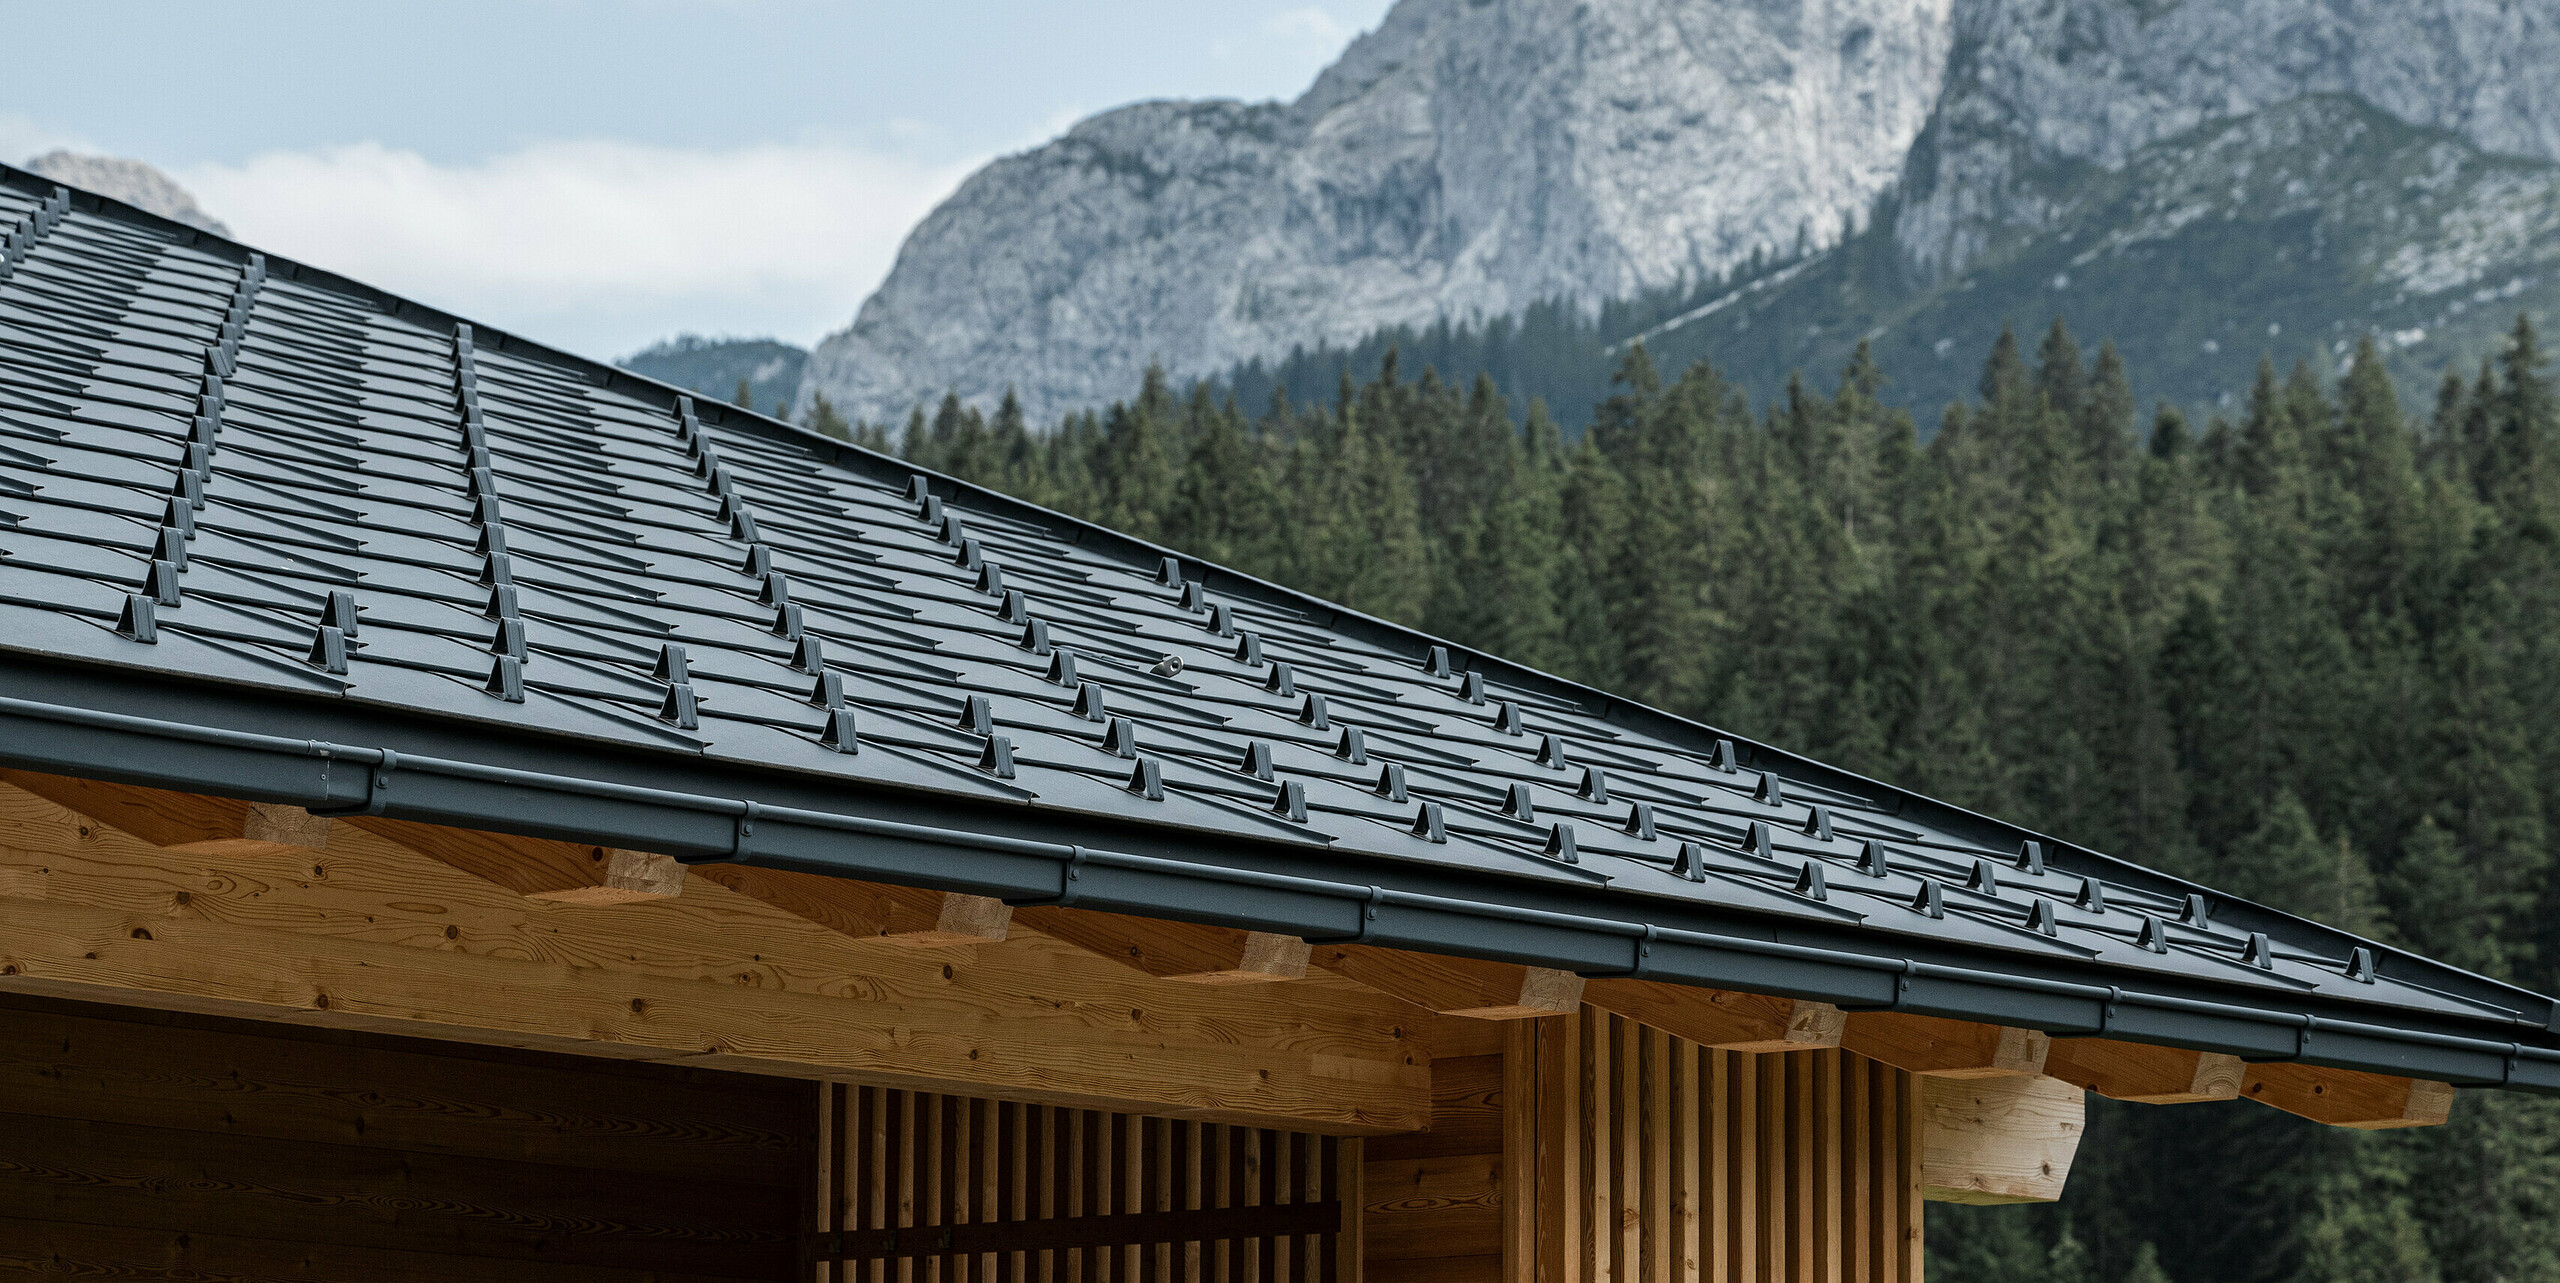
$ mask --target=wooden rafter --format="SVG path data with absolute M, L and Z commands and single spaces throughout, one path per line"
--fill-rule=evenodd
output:
M 740 865 L 708 864 L 693 867 L 695 875 L 848 936 L 911 948 L 927 948 L 999 942 L 1007 938 L 1013 911 L 1000 901 L 980 896 L 961 895 Z
M 2051 1040 L 2042 1032 L 1896 1012 L 1858 1012 L 1849 1014 L 1840 1044 L 1843 1048 L 1916 1074 L 1958 1078 L 2042 1074 Z
M 2245 1067 L 2237 1057 L 2226 1054 L 2094 1038 L 2055 1038 L 2043 1066 L 2046 1075 L 2113 1099 L 2156 1104 L 2193 1103 L 2234 1099 L 2239 1091 Z
M 1311 951 L 1307 942 L 1294 936 L 1169 921 L 1070 908 L 1024 906 L 1015 910 L 1016 918 L 1026 926 L 1163 979 L 1202 984 L 1249 984 L 1304 979 Z
M 682 896 L 608 909 L 540 905 L 356 826 L 341 826 L 320 856 L 303 849 L 223 859 L 156 846 L 22 791 L 0 786 L 0 988 L 72 998 L 1056 1104 L 1346 1134 L 1410 1131 L 1429 1119 L 1429 1018 L 1332 977 L 1252 994 L 1154 981 L 1058 942 L 1032 936 L 941 954 L 864 942 L 700 878 Z
M 2268 1063 L 2248 1066 L 2239 1094 L 2248 1099 L 2331 1125 L 2368 1130 L 2437 1125 L 2448 1121 L 2455 1089 L 2443 1082 L 2362 1073 L 2291 1063 Z
M 1624 978 L 1603 978 L 1586 981 L 1584 1002 L 1712 1049 L 1761 1053 L 1815 1050 L 1839 1046 L 1846 1021 L 1842 1010 L 1825 1003 Z
M 1314 965 L 1434 1012 L 1480 1019 L 1506 1020 L 1571 1014 L 1579 1010 L 1586 982 L 1574 973 L 1556 969 L 1416 953 L 1357 944 L 1325 944 L 1313 949 Z

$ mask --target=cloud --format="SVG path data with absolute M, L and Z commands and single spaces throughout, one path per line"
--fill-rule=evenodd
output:
M 1274 57 L 1293 60 L 1316 59 L 1317 67 L 1332 60 L 1358 31 L 1318 6 L 1303 6 L 1272 14 L 1256 26 L 1251 40 L 1221 38 L 1211 41 L 1211 56 L 1225 63 L 1246 55 L 1265 60 Z
M 1283 11 L 1268 18 L 1262 25 L 1263 34 L 1277 38 L 1307 42 L 1320 45 L 1331 51 L 1348 42 L 1354 33 L 1353 29 L 1338 20 L 1325 10 L 1310 6 Z
M 92 150 L 80 136 L 64 133 L 34 118 L 21 114 L 0 112 L 0 163 L 16 165 L 57 148 L 67 147 L 76 150 Z
M 933 165 L 844 144 L 775 144 L 720 151 L 679 149 L 613 141 L 541 142 L 470 164 L 437 164 L 413 152 L 368 143 L 262 154 L 240 164 L 200 164 L 178 173 L 208 211 L 229 222 L 246 242 L 552 345 L 603 358 L 623 354 L 678 331 L 773 335 L 804 343 L 849 323 L 861 301 L 885 274 L 905 233 L 976 163 Z

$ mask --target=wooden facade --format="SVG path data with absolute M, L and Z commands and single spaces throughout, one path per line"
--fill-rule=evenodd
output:
M 261 1283 L 711 1283 L 789 1277 L 801 1227 L 797 1199 L 814 1128 L 809 1090 L 784 1080 L 11 997 L 0 1008 L 0 1280 L 161 1279 Z
M 890 1089 L 837 1084 L 820 1087 L 817 1158 L 811 1181 L 818 1227 L 809 1244 L 818 1283 L 1331 1283 L 1359 1278 L 1359 1139 Z
M 0 1278 L 217 1278 L 242 1283 L 481 1278 L 510 1283 L 696 1283 L 749 1278 L 824 1283 L 1340 1283 L 1672 1283 L 1693 1280 L 1918 1280 L 1924 1197 L 2004 1202 L 2057 1196 L 2079 1134 L 2082 1087 L 2139 1101 L 2258 1100 L 2355 1127 L 2441 1121 L 2440 1085 L 2272 1065 L 2235 1073 L 2230 1058 L 1775 999 L 1594 980 L 1588 1005 L 1558 1007 L 1555 973 L 1366 950 L 1345 975 L 1328 949 L 1294 976 L 1222 964 L 1255 948 L 1171 923 L 1054 909 L 1024 915 L 835 879 L 655 869 L 615 889 L 617 852 L 532 849 L 560 870 L 526 886 L 482 874 L 518 840 L 449 830 L 319 822 L 147 789 L 10 773 L 0 796 Z M 590 863 L 597 895 L 557 887 Z
M 1508 1074 L 1515 1090 L 1535 1093 L 1527 1107 L 1510 1110 L 1510 1154 L 1534 1157 L 1532 1180 L 1514 1185 L 1533 1205 L 1511 1228 L 1514 1255 L 1534 1255 L 1535 1268 L 1519 1276 L 1553 1283 L 1667 1283 L 1672 1280 L 1918 1281 L 1922 1238 L 1918 1078 L 1836 1048 L 1766 1055 L 1703 1048 L 1621 1017 L 1586 1008 L 1578 1018 L 1544 1022 L 1510 1052 L 1529 1061 Z

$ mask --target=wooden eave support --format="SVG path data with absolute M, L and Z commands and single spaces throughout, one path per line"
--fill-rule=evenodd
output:
M 0 989 L 85 1000 L 1154 1115 L 1343 1134 L 1407 1132 L 1430 1124 L 1430 1021 L 1406 1006 L 1330 976 L 1247 996 L 1151 980 L 1063 943 L 1031 935 L 936 955 L 859 939 L 712 882 L 607 912 L 550 909 L 354 824 L 335 826 L 325 856 L 300 848 L 218 859 L 153 844 L 24 791 L 0 786 Z
M 2330 1125 L 2366 1130 L 2438 1125 L 2448 1120 L 2455 1090 L 2444 1082 L 2387 1076 L 2292 1063 L 2267 1063 L 2248 1065 L 2239 1093 L 2242 1097 Z
M 1197 984 L 1227 985 L 1299 980 L 1306 976 L 1311 950 L 1306 941 L 1293 936 L 1068 908 L 1023 906 L 1012 911 L 1027 928 L 1076 945 L 1157 978 Z
M 1985 1204 L 2053 1201 L 2060 1197 L 2085 1126 L 2086 1097 L 2080 1087 L 2049 1077 L 2019 1076 L 1956 1078 L 1941 1075 L 1921 1079 L 1922 1184 L 1925 1198 L 1936 1201 Z
M 681 894 L 685 869 L 670 857 L 651 853 L 459 829 L 381 817 L 357 816 L 340 821 L 312 815 L 300 807 L 252 802 L 17 770 L 4 770 L 0 780 L 153 844 L 194 855 L 245 859 L 290 850 L 325 851 L 340 824 L 374 834 L 536 901 L 582 905 L 638 902 Z
M 1314 965 L 1389 995 L 1442 1014 L 1492 1020 L 1507 1020 L 1571 1014 L 1579 1010 L 1587 983 L 1580 975 L 1557 969 L 1417 953 L 1358 944 L 1324 944 L 1313 949 Z
M 2042 1032 L 1897 1012 L 1850 1012 L 1840 1044 L 1845 1049 L 1916 1074 L 1954 1078 L 2033 1076 L 2043 1073 L 2052 1041 Z
M 823 875 L 726 864 L 693 865 L 691 872 L 728 889 L 852 937 L 910 948 L 931 948 L 999 942 L 1007 938 L 1014 911 L 998 899 L 842 879 Z
M 298 807 L 218 798 L 11 769 L 0 769 L 0 780 L 157 845 L 207 855 L 266 855 L 292 848 L 325 850 L 331 821 Z
M 1625 978 L 1597 978 L 1586 981 L 1582 998 L 1588 1004 L 1709 1048 L 1728 1051 L 1768 1053 L 1840 1047 L 1847 1017 L 1838 1007 L 1826 1003 Z
M 2043 1068 L 2046 1075 L 2110 1098 L 2143 1103 L 2168 1104 L 2231 1100 L 2239 1094 L 2245 1066 L 2235 1055 L 2094 1038 L 2063 1038 L 2053 1040 Z

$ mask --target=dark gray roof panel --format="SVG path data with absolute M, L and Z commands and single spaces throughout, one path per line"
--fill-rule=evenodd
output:
M 1897 939 L 1958 946 L 2032 969 L 2047 962 L 2213 984 L 2280 1006 L 2313 995 L 2374 1011 L 2540 1028 L 2547 1001 L 2406 958 L 2375 982 L 2348 977 L 2354 940 L 2324 928 L 2210 896 L 2201 921 L 2171 880 L 1478 656 L 1435 657 L 1430 640 L 1187 561 L 1063 518 L 934 478 L 921 490 L 904 466 L 451 320 L 90 197 L 65 204 L 27 176 L 0 170 L 0 226 L 15 227 L 0 284 L 0 649 L 872 786 L 1432 868 L 1531 887 L 1604 888 L 1631 904 L 1689 904 L 1766 920 L 1856 927 L 1889 951 Z

